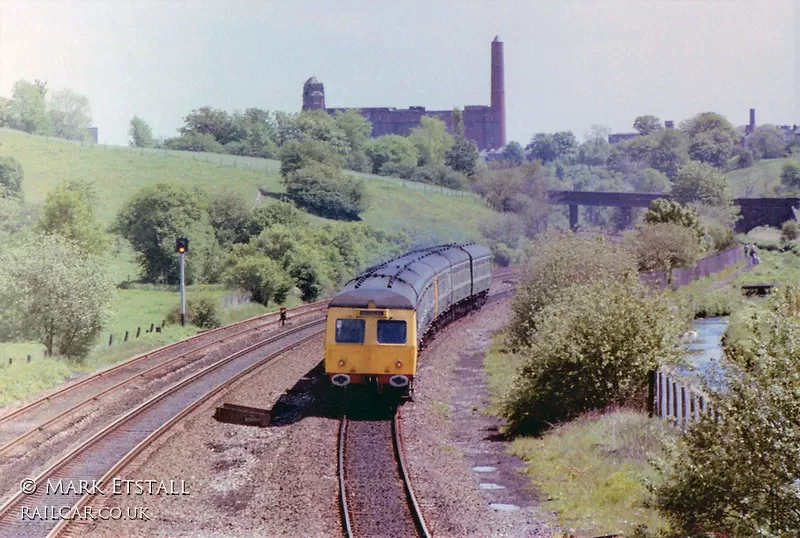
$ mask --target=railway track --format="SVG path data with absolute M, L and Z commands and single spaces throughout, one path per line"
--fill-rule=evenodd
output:
M 164 376 L 168 373 L 191 364 L 202 352 L 226 342 L 278 324 L 277 314 L 267 314 L 218 329 L 199 334 L 186 340 L 169 345 L 139 356 L 92 375 L 80 381 L 34 401 L 19 409 L 0 418 L 0 456 L 54 424 L 99 400 L 103 397 L 149 377 Z M 323 311 L 326 307 L 326 302 L 316 302 L 292 310 L 292 317 L 306 316 Z
M 106 485 L 116 473 L 176 422 L 216 393 L 257 368 L 273 361 L 286 351 L 310 339 L 324 330 L 324 320 L 318 319 L 289 329 L 246 348 L 220 360 L 154 396 L 88 439 L 55 462 L 33 479 L 37 487 L 36 492 L 25 495 L 21 490 L 0 507 L 0 537 L 18 538 L 60 535 L 64 532 L 80 534 L 80 522 L 56 519 L 24 519 L 25 514 L 46 514 L 48 507 L 70 506 L 68 514 L 79 513 L 92 498 L 89 493 L 48 494 L 46 485 L 58 482 L 77 484 L 79 480 L 97 480 Z
M 338 456 L 338 467 L 341 515 L 345 534 L 349 538 L 364 536 L 418 536 L 426 538 L 430 535 L 415 497 L 405 462 L 399 412 L 395 409 L 390 419 L 366 420 L 364 416 L 352 419 L 343 413 L 340 426 Z

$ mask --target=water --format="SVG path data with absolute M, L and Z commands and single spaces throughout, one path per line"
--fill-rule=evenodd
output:
M 697 334 L 691 341 L 687 348 L 686 358 L 694 369 L 680 368 L 676 372 L 689 379 L 704 379 L 711 381 L 714 373 L 722 369 L 720 362 L 723 355 L 721 339 L 727 328 L 729 321 L 729 317 L 716 317 L 712 318 L 694 320 L 693 326 Z M 718 382 L 712 382 L 711 385 L 718 385 Z

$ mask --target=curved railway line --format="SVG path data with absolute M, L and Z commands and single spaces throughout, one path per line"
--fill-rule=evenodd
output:
M 429 538 L 430 534 L 413 491 L 405 460 L 399 412 L 399 408 L 393 414 L 391 420 L 352 420 L 344 413 L 341 418 L 338 449 L 339 496 L 342 521 L 345 534 L 349 538 L 364 536 L 417 536 Z
M 74 510 L 81 510 L 93 497 L 87 494 L 58 495 L 58 502 L 50 501 L 44 484 L 58 482 L 78 484 L 80 480 L 98 480 L 104 483 L 176 422 L 210 397 L 257 368 L 273 361 L 285 352 L 319 334 L 324 328 L 323 320 L 314 320 L 279 333 L 222 359 L 154 396 L 85 441 L 38 475 L 34 480 L 39 487 L 35 493 L 24 496 L 21 491 L 0 507 L 0 536 L 20 538 L 48 535 L 55 536 L 67 529 L 69 520 L 22 520 L 23 508 L 31 514 L 37 507 L 43 514 L 48 506 L 71 504 Z
M 10 440 L 0 444 L 0 456 L 49 426 L 96 401 L 100 398 L 157 372 L 173 370 L 186 366 L 194 355 L 225 342 L 271 326 L 276 326 L 279 322 L 274 312 L 221 328 L 205 332 L 136 357 L 91 375 L 82 380 L 36 400 L 0 418 L 0 439 L 8 435 Z M 292 310 L 292 317 L 305 316 L 325 310 L 326 302 L 315 302 Z

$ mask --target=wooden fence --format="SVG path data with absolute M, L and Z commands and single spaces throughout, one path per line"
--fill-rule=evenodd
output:
M 742 247 L 737 246 L 720 253 L 700 259 L 693 268 L 689 269 L 678 268 L 673 270 L 673 284 L 672 289 L 677 289 L 699 279 L 704 278 L 721 271 L 745 259 Z M 668 276 L 666 272 L 640 273 L 640 280 L 652 288 L 662 291 L 668 287 Z
M 112 347 L 115 343 L 119 344 L 120 342 L 125 343 L 130 339 L 139 338 L 142 334 L 155 333 L 161 333 L 166 324 L 166 320 L 162 320 L 160 324 L 152 323 L 148 326 L 144 326 L 144 331 L 141 326 L 134 331 L 125 330 L 123 334 L 114 335 L 113 333 L 108 334 L 107 346 Z M 29 363 L 35 358 L 39 358 L 38 352 L 35 357 L 30 354 L 26 354 L 26 357 L 8 357 L 7 363 L 4 359 L 0 364 L 0 368 L 11 366 L 16 362 L 22 362 Z M 41 353 L 41 358 L 45 358 L 48 356 L 46 350 Z M 101 342 L 106 343 L 105 338 Z
M 684 378 L 667 368 L 663 367 L 649 372 L 649 387 L 648 410 L 650 416 L 667 420 L 684 429 L 690 422 L 698 421 L 703 414 L 717 419 L 717 414 L 710 404 L 710 400 L 707 394 Z

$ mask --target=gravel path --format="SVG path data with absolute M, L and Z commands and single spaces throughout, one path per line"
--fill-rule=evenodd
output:
M 314 369 L 322 357 L 322 336 L 285 354 L 270 367 L 263 368 L 200 408 L 141 455 L 119 477 L 126 479 L 185 480 L 189 496 L 137 496 L 106 498 L 107 506 L 146 507 L 152 520 L 148 521 L 105 521 L 79 531 L 83 534 L 100 537 L 139 536 L 226 537 L 283 536 L 341 536 L 341 525 L 338 513 L 336 463 L 336 443 L 339 423 L 334 416 L 328 416 L 327 385 L 321 368 Z M 224 402 L 273 409 L 273 420 L 269 427 L 261 428 L 220 423 L 212 418 L 215 407 Z
M 480 537 L 508 536 L 553 537 L 558 531 L 544 522 L 552 519 L 539 508 L 536 491 L 531 488 L 528 480 L 520 471 L 524 466 L 521 460 L 505 453 L 506 444 L 495 437 L 500 421 L 483 413 L 488 403 L 483 366 L 483 352 L 488 348 L 492 334 L 506 324 L 510 315 L 509 301 L 486 305 L 481 311 L 455 323 L 439 334 L 422 356 L 415 401 L 404 406 L 403 419 L 406 455 L 414 488 L 429 530 L 437 537 L 473 536 Z M 517 507 L 505 512 L 504 505 Z

